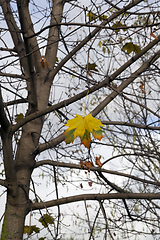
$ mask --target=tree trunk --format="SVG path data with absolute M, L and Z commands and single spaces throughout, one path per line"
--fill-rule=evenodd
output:
M 10 239 L 18 240 L 22 240 L 23 239 L 23 235 L 24 227 L 25 217 L 28 212 L 30 202 L 26 195 L 25 189 L 24 189 L 19 186 L 17 198 L 12 197 L 9 191 L 7 193 L 7 200 L 4 218 L 2 229 L 1 238 L 1 240 Z
M 35 164 L 35 158 L 34 151 L 38 143 L 41 130 L 43 124 L 42 119 L 37 119 L 27 124 L 23 127 L 22 134 L 16 153 L 15 161 L 16 180 L 17 178 L 18 188 L 15 195 L 13 194 L 14 190 L 14 185 L 9 188 L 7 192 L 7 200 L 4 219 L 3 224 L 1 236 L 1 240 L 8 239 L 21 240 L 23 239 L 24 223 L 26 215 L 28 212 L 30 204 L 29 195 L 29 191 L 31 175 Z

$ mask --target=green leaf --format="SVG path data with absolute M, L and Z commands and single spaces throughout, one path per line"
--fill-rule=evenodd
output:
M 97 65 L 94 63 L 88 63 L 88 70 L 92 70 L 98 72 L 98 69 L 96 69 Z M 86 64 L 86 68 L 87 70 L 87 66 Z
M 18 122 L 24 118 L 24 117 L 23 113 L 19 113 L 21 114 L 16 114 L 15 117 L 15 122 Z
M 28 225 L 24 226 L 24 234 L 28 233 L 26 234 L 31 235 L 33 232 L 38 233 L 40 232 L 40 230 L 37 226 L 36 228 L 36 225 L 29 226 Z
M 24 234 L 28 233 L 29 235 L 29 226 L 24 226 Z
M 70 130 L 65 133 L 66 140 L 66 144 L 68 144 L 74 141 L 74 132 L 76 129 L 77 128 Z
M 102 44 L 101 41 L 99 41 L 98 45 L 101 49 Z
M 106 49 L 103 45 L 102 50 L 105 55 Z
M 40 231 L 41 230 L 37 227 L 35 226 L 37 225 L 32 225 L 34 226 L 31 226 L 33 230 L 35 233 L 39 233 Z
M 103 21 L 107 19 L 107 15 L 103 15 L 98 18 L 100 19 L 98 20 Z
M 116 22 L 116 23 L 111 26 L 116 28 L 119 27 L 123 27 L 127 25 L 123 25 L 121 22 L 117 21 Z M 116 32 L 117 33 L 121 30 L 119 29 L 113 30 Z M 121 29 L 125 32 L 127 30 L 125 29 Z
M 44 214 L 39 220 L 39 223 L 40 221 L 42 225 L 46 228 L 48 224 L 54 224 L 54 218 L 53 218 L 49 215 L 48 214 Z
M 134 44 L 131 42 L 129 43 L 127 43 L 123 46 L 122 51 L 126 52 L 128 55 L 132 52 L 138 53 L 140 51 L 140 47 L 138 45 Z

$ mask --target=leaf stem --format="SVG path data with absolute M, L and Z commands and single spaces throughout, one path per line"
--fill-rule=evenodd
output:
M 85 118 L 86 110 L 86 106 L 87 96 L 89 92 L 89 89 L 88 91 L 85 98 L 84 111 L 84 116 Z

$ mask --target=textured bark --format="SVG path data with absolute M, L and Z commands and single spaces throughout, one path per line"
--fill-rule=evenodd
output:
M 38 145 L 39 139 L 44 121 L 44 117 L 40 117 L 24 125 L 22 129 L 22 134 L 17 149 L 15 158 L 13 162 L 12 149 L 12 134 L 11 127 L 5 115 L 6 114 L 1 115 L 0 121 L 2 128 L 3 151 L 7 185 L 8 183 L 6 206 L 3 224 L 1 236 L 1 240 L 7 239 L 22 240 L 24 228 L 24 223 L 26 215 L 30 209 L 29 190 L 31 176 L 35 163 L 35 154 L 33 154 Z M 28 98 L 29 104 L 27 114 L 28 115 L 37 110 L 41 110 L 47 108 L 49 99 L 50 87 L 52 83 L 53 79 L 44 80 L 49 71 L 46 69 L 40 68 L 40 57 L 41 57 L 35 37 L 28 39 L 27 37 L 34 33 L 33 26 L 30 17 L 28 7 L 28 1 L 17 1 L 17 5 L 19 12 L 19 16 L 21 27 L 23 34 L 23 40 L 20 34 L 12 13 L 10 6 L 10 1 L 5 1 L 2 5 L 2 7 L 6 22 L 11 32 L 12 39 L 19 56 L 21 66 L 24 72 L 25 77 L 27 80 Z M 61 1 L 56 1 L 57 8 L 54 4 L 53 8 L 59 18 L 56 22 L 60 22 L 63 8 L 63 5 Z M 56 44 L 52 52 L 52 58 L 56 59 L 57 50 L 59 35 L 59 30 L 51 30 L 51 36 L 56 31 Z M 3 113 L 3 103 L 0 107 L 1 112 Z M 55 61 L 54 59 L 53 64 L 54 66 Z M 2 97 L 1 102 L 2 104 Z
M 18 196 L 14 198 L 12 195 L 8 190 L 7 195 L 7 201 L 6 205 L 5 214 L 3 222 L 1 237 L 1 240 L 8 239 L 13 239 L 18 240 L 22 239 L 23 234 L 25 217 L 28 212 L 30 202 L 27 198 L 25 190 L 21 187 L 19 187 L 17 195 Z

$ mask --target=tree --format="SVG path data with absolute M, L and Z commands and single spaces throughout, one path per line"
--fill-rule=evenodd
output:
M 86 216 L 73 212 L 71 217 L 78 219 L 83 234 L 86 239 L 96 239 L 96 234 L 100 234 L 101 239 L 124 237 L 129 239 L 140 234 L 157 238 L 159 225 L 159 188 L 160 184 L 159 177 L 160 168 L 159 135 L 160 110 L 159 105 L 159 59 L 160 53 L 159 46 L 160 36 L 158 36 L 159 14 L 159 2 L 147 0 L 121 1 L 110 1 L 106 0 L 81 2 L 60 0 L 47 1 L 25 0 L 18 1 L 1 0 L 1 71 L 0 112 L 1 158 L 2 176 L 5 171 L 5 177 L 0 178 L 0 183 L 6 190 L 6 204 L 1 235 L 1 239 L 8 239 L 21 240 L 24 233 L 28 233 L 27 240 L 33 234 L 41 232 L 38 225 L 25 225 L 25 219 L 28 214 L 35 211 L 39 211 L 38 220 L 49 233 L 52 239 L 62 239 L 62 229 L 65 222 L 65 213 L 61 211 L 61 206 L 83 201 Z M 103 122 L 103 139 L 96 140 L 92 137 L 87 146 L 81 145 L 79 139 L 74 140 L 75 127 L 68 135 L 64 134 L 68 120 L 75 118 L 77 114 L 83 116 L 90 114 Z M 38 187 L 34 173 L 37 168 L 41 173 L 51 177 L 51 181 L 54 186 L 54 191 L 49 200 L 44 200 L 37 192 Z M 62 197 L 61 186 L 66 189 L 70 183 L 75 184 L 75 188 L 79 188 L 79 194 Z M 83 144 L 89 137 L 87 129 L 85 135 L 81 139 Z M 46 208 L 54 208 L 54 217 Z M 86 181 L 89 189 L 86 194 Z M 53 224 L 54 231 L 49 228 Z M 85 228 L 90 230 L 85 233 Z M 36 235 L 39 240 L 41 235 Z

